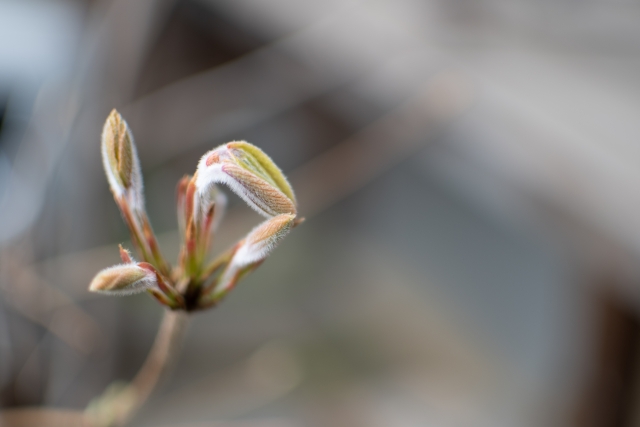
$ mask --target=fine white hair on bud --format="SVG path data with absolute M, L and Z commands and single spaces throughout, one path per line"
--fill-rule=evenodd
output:
M 104 269 L 97 274 L 89 285 L 89 291 L 118 296 L 128 295 L 142 292 L 148 289 L 158 288 L 157 276 L 155 272 L 141 267 L 134 263 L 126 263 L 117 265 Z
M 265 221 L 253 229 L 239 245 L 216 287 L 213 292 L 214 295 L 222 295 L 232 288 L 236 284 L 243 272 L 260 263 L 273 251 L 278 244 L 290 231 L 294 223 L 295 215 L 291 214 L 282 214 Z
M 267 181 L 271 183 L 286 195 L 295 205 L 296 201 L 294 193 L 292 188 L 285 176 L 269 156 L 256 146 L 245 141 L 234 141 L 226 144 L 227 148 L 235 158 L 240 166 L 253 172 Z
M 226 185 L 252 208 L 265 217 L 271 217 L 281 214 L 296 214 L 296 204 L 293 192 L 285 177 L 272 160 L 258 148 L 244 141 L 223 144 L 207 153 L 199 161 L 195 183 L 199 200 L 205 199 L 210 192 L 211 187 L 216 184 L 222 184 Z
M 101 140 L 101 150 L 104 169 L 112 192 L 116 198 L 125 199 L 132 211 L 140 211 L 144 210 L 143 184 L 141 170 L 133 136 L 126 122 L 118 112 L 113 109 L 104 124 Z
M 239 267 L 243 267 L 248 265 L 265 259 L 283 238 L 288 234 L 292 227 L 296 215 L 290 214 L 282 214 L 268 220 L 255 227 L 246 237 L 234 255 L 231 264 Z

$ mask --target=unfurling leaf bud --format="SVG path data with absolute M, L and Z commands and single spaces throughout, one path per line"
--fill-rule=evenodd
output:
M 103 164 L 108 181 L 115 200 L 130 231 L 134 245 L 136 246 L 144 260 L 151 262 L 157 267 L 162 274 L 169 275 L 169 268 L 161 254 L 144 207 L 143 182 L 140 166 L 135 145 L 132 134 L 127 124 L 120 114 L 114 108 L 104 124 L 101 141 L 101 149 Z
M 143 268 L 134 263 L 122 264 L 104 269 L 97 274 L 92 281 L 89 287 L 89 291 L 115 295 L 126 295 L 138 293 L 150 289 L 158 287 L 156 273 L 148 269 Z
M 259 265 L 288 233 L 294 225 L 295 215 L 291 214 L 283 214 L 267 220 L 253 229 L 244 240 L 240 242 L 227 267 L 213 290 L 211 296 L 214 300 L 222 298 L 227 292 L 233 288 L 241 277 L 246 273 L 252 270 Z
M 125 193 L 129 193 L 128 201 L 132 208 L 142 207 L 143 203 L 142 194 L 142 179 L 138 157 L 132 134 L 126 122 L 114 108 L 108 117 L 103 128 L 101 147 L 103 163 L 111 189 L 115 196 L 122 197 Z
M 261 149 L 243 141 L 230 142 L 211 150 L 200 159 L 195 175 L 181 178 L 177 190 L 177 212 L 179 228 L 184 241 L 179 256 L 179 265 L 174 269 L 164 261 L 144 207 L 141 171 L 133 137 L 127 124 L 117 111 L 113 110 L 107 119 L 103 129 L 101 145 L 103 164 L 114 198 L 131 233 L 133 245 L 139 250 L 143 262 L 135 262 L 129 251 L 120 246 L 121 264 L 100 271 L 91 282 L 88 290 L 114 295 L 124 295 L 147 291 L 163 305 L 171 309 L 191 311 L 216 305 L 245 275 L 257 268 L 293 227 L 303 220 L 296 219 L 297 211 L 295 195 L 289 183 L 278 167 Z M 218 190 L 217 184 L 224 184 L 267 220 L 255 228 L 243 239 L 205 266 L 205 261 L 217 227 L 226 206 L 226 196 Z
M 282 214 L 296 214 L 295 198 L 291 187 L 282 173 L 272 160 L 258 148 L 245 141 L 228 143 L 220 146 L 204 155 L 199 162 L 197 170 L 196 185 L 199 200 L 203 199 L 210 190 L 211 186 L 217 183 L 225 184 L 251 207 L 265 217 L 271 217 Z
M 232 259 L 231 264 L 241 267 L 263 260 L 291 230 L 295 217 L 293 214 L 282 214 L 268 220 L 259 225 L 252 230 L 243 241 Z
M 286 178 L 271 158 L 264 153 L 261 149 L 245 141 L 236 141 L 226 144 L 228 148 L 238 161 L 240 166 L 256 174 L 277 187 L 295 204 L 296 203 L 295 196 L 291 187 Z

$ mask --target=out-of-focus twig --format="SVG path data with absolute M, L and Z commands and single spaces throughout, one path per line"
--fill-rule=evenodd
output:
M 0 426 L 5 427 L 38 427 L 42 426 L 53 427 L 91 427 L 91 425 L 82 412 L 78 411 L 54 409 L 34 408 L 27 408 L 23 409 L 17 409 L 0 412 Z
M 137 133 L 138 141 L 154 141 L 152 146 L 141 144 L 140 149 L 147 165 L 161 164 L 188 148 L 204 144 L 228 134 L 268 120 L 294 107 L 353 79 L 356 75 L 336 76 L 323 75 L 294 61 L 285 61 L 277 52 L 278 44 L 276 43 L 214 68 L 167 85 L 121 109 Z M 246 76 L 237 80 L 238 72 Z M 178 139 L 181 143 L 175 144 Z
M 66 295 L 37 274 L 32 267 L 24 263 L 22 257 L 13 255 L 4 250 L 0 260 L 5 280 L 0 281 L 0 291 L 10 305 L 29 320 L 42 326 L 71 347 L 82 354 L 89 354 L 94 350 L 102 335 L 101 329 L 92 316 L 78 306 Z
M 356 33 L 361 21 L 350 19 L 357 8 L 328 7 L 325 13 L 316 15 L 302 27 L 261 47 L 207 70 L 182 78 L 141 97 L 122 109 L 137 134 L 138 140 L 154 142 L 140 147 L 147 165 L 158 165 L 192 147 L 208 144 L 212 141 L 238 132 L 277 116 L 317 97 L 358 81 L 387 66 L 406 52 L 393 51 L 387 44 L 378 46 L 375 55 L 367 55 L 373 37 L 384 37 L 378 32 L 367 37 L 351 38 L 348 43 L 332 43 L 334 37 L 346 28 Z M 326 45 L 332 45 L 333 49 L 327 50 Z
M 469 106 L 473 98 L 470 82 L 461 75 L 448 71 L 429 79 L 417 95 L 341 143 L 311 160 L 289 174 L 292 183 L 299 193 L 300 212 L 307 217 L 316 214 L 352 193 L 383 172 L 422 148 L 429 137 L 440 130 L 443 125 L 451 121 Z
M 230 365 L 204 374 L 196 381 L 192 381 L 166 394 L 154 403 L 154 408 L 174 406 L 183 409 L 173 417 L 163 410 L 144 414 L 144 420 L 152 424 L 162 421 L 169 423 L 179 421 L 181 413 L 185 413 L 195 404 L 206 402 L 207 419 L 234 419 L 266 406 L 290 393 L 303 383 L 306 372 L 299 351 L 295 344 L 273 339 L 257 349 L 253 354 Z
M 183 312 L 165 311 L 164 316 L 153 345 L 143 365 L 131 382 L 124 386 L 117 384 L 112 385 L 105 393 L 90 404 L 86 411 L 87 419 L 97 426 L 119 426 L 124 425 L 134 416 L 136 412 L 146 401 L 174 361 L 181 346 L 182 339 L 189 316 Z
M 141 404 L 147 399 L 163 375 L 167 370 L 175 358 L 187 325 L 188 315 L 182 312 L 175 311 L 165 311 L 165 313 L 152 349 L 141 369 L 131 383 L 131 387 L 135 390 L 138 402 Z

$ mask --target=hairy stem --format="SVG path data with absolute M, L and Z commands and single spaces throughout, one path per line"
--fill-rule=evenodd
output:
M 188 314 L 183 312 L 166 310 L 159 328 L 153 345 L 144 363 L 132 381 L 124 387 L 110 388 L 87 408 L 86 414 L 93 424 L 101 427 L 123 426 L 134 416 L 137 411 L 147 400 L 171 365 L 178 353 L 188 320 Z

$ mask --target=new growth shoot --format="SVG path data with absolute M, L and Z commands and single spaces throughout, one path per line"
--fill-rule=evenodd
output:
M 173 268 L 162 255 L 145 209 L 141 169 L 132 133 L 122 116 L 114 109 L 107 119 L 102 133 L 101 150 L 106 175 L 115 200 L 130 231 L 133 243 L 142 261 L 137 263 L 127 250 L 120 248 L 122 263 L 105 269 L 98 273 L 91 283 L 89 291 L 115 295 L 124 295 L 142 292 L 147 292 L 161 304 L 173 310 L 193 311 L 215 306 L 234 288 L 238 281 L 258 267 L 293 227 L 299 224 L 295 195 L 286 178 L 270 157 L 257 147 L 245 141 L 236 141 L 224 144 L 206 153 L 201 159 L 194 174 L 183 177 L 178 183 L 177 192 L 178 223 L 183 241 L 177 265 Z M 207 263 L 214 235 L 221 222 L 226 204 L 226 196 L 219 190 L 219 185 L 226 186 L 266 219 L 245 237 L 211 262 Z
M 221 145 L 206 153 L 201 159 L 194 174 L 184 176 L 177 185 L 177 214 L 182 243 L 177 265 L 172 266 L 162 255 L 145 209 L 142 174 L 133 136 L 126 122 L 114 109 L 107 119 L 102 134 L 101 149 L 104 168 L 111 191 L 131 234 L 131 239 L 141 261 L 136 261 L 129 251 L 120 246 L 121 263 L 100 271 L 91 282 L 88 290 L 111 295 L 125 295 L 146 292 L 168 309 L 146 361 L 134 379 L 125 386 L 113 386 L 90 404 L 86 411 L 88 424 L 102 427 L 125 425 L 154 389 L 176 351 L 187 317 L 184 313 L 215 307 L 246 275 L 252 272 L 264 261 L 280 242 L 302 219 L 297 218 L 296 200 L 290 184 L 275 163 L 258 147 L 243 141 L 236 141 Z M 209 254 L 216 231 L 221 223 L 227 199 L 218 185 L 225 185 L 266 219 L 229 249 L 209 261 Z

